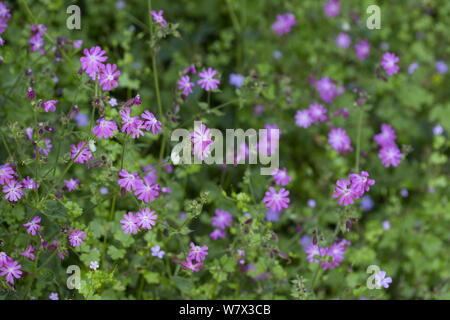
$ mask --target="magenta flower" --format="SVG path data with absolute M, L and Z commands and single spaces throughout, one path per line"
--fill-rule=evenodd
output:
M 218 84 L 220 83 L 220 80 L 214 78 L 217 72 L 210 67 L 206 70 L 204 70 L 199 73 L 200 79 L 196 82 L 202 87 L 200 88 L 207 90 L 205 91 L 210 91 L 218 88 Z
M 320 261 L 316 258 L 318 257 L 322 257 L 324 256 L 326 252 L 326 248 L 321 248 L 317 245 L 311 244 L 310 245 L 306 247 L 305 252 L 307 253 L 307 257 L 308 261 L 313 263 L 317 263 Z
M 162 130 L 161 122 L 157 120 L 155 116 L 150 112 L 147 110 L 145 110 L 144 113 L 141 114 L 141 117 L 145 120 L 143 124 L 144 128 L 148 131 L 151 129 L 153 134 L 156 135 Z
M 83 70 L 88 74 L 97 73 L 103 64 L 108 58 L 107 56 L 103 56 L 107 53 L 98 46 L 94 46 L 96 47 L 92 47 L 89 51 L 86 47 L 83 51 L 83 53 L 85 56 L 80 58 L 80 62 Z
M 275 211 L 277 212 L 281 212 L 284 208 L 288 208 L 288 204 L 290 201 L 289 197 L 288 199 L 289 192 L 283 188 L 280 189 L 278 193 L 277 193 L 273 187 L 269 187 L 269 191 L 266 192 L 263 200 L 266 204 L 266 207 L 270 208 Z
M 68 180 L 64 180 L 65 184 L 65 186 L 69 192 L 72 191 L 77 190 L 78 187 L 80 182 L 79 179 L 74 179 L 72 178 Z
M 43 109 L 44 107 L 45 112 L 50 112 L 48 111 L 55 112 L 56 108 L 56 103 L 58 103 L 58 100 L 47 100 L 49 101 L 45 101 L 42 103 Z
M 337 181 L 335 189 L 335 193 L 333 195 L 334 199 L 335 198 L 341 197 L 339 199 L 339 204 L 342 205 L 347 206 L 354 203 L 354 199 L 358 199 L 360 195 L 358 191 L 348 186 L 352 183 L 348 180 L 346 179 L 342 179 Z
M 232 215 L 228 212 L 223 210 L 217 209 L 215 211 L 215 215 L 212 219 L 212 226 L 214 226 L 220 229 L 225 230 L 226 227 L 230 226 L 232 219 Z
M 368 192 L 370 190 L 370 186 L 374 185 L 375 184 L 375 180 L 367 178 L 369 177 L 369 173 L 365 171 L 361 171 L 360 174 L 353 173 L 349 176 L 352 183 L 351 188 L 355 191 L 360 194 L 360 197 L 364 192 Z
M 327 109 L 322 106 L 324 105 L 320 105 L 316 102 L 315 102 L 309 106 L 309 114 L 315 124 L 318 124 L 319 121 L 324 122 L 326 122 L 328 119 L 327 115 L 326 117 Z
M 285 169 L 284 167 L 281 171 L 278 167 L 277 170 L 276 168 L 272 174 L 272 175 L 277 185 L 285 186 L 293 179 L 288 175 L 286 167 Z
M 21 255 L 29 259 L 33 260 L 35 259 L 35 255 L 31 252 L 33 252 L 36 250 L 30 245 L 28 245 L 27 249 L 25 251 L 21 252 Z
M 0 252 L 0 267 L 10 262 L 12 262 L 12 259 L 4 252 Z
M 0 166 L 0 185 L 4 185 L 4 184 L 8 183 L 14 178 L 15 172 L 11 167 L 9 163 L 5 163 L 4 165 Z
M 392 145 L 390 146 L 382 147 L 378 155 L 381 160 L 382 160 L 382 163 L 386 168 L 392 165 L 393 167 L 397 167 L 400 163 L 403 157 L 402 153 L 400 151 L 396 145 Z
M 390 146 L 395 145 L 396 134 L 394 129 L 388 124 L 383 123 L 381 126 L 381 133 L 374 136 L 374 139 L 380 147 L 386 147 Z
M 122 223 L 122 230 L 123 228 L 125 234 L 136 234 L 138 231 L 138 220 L 131 211 L 127 214 L 129 215 L 125 214 L 123 216 L 124 219 L 120 220 L 120 223 Z
M 127 135 L 135 131 L 141 122 L 141 121 L 138 116 L 130 116 L 130 108 L 126 106 L 125 110 L 120 110 L 119 112 L 121 116 L 123 126 L 122 124 L 121 132 L 122 132 L 126 131 Z
M 18 270 L 23 266 L 19 265 L 16 261 L 11 260 L 6 263 L 0 268 L 0 276 L 5 276 L 6 274 L 6 281 L 13 285 L 14 283 L 14 278 L 18 279 L 21 278 L 22 272 L 22 271 Z
M 213 142 L 212 138 L 211 140 L 212 135 L 209 128 L 208 128 L 203 124 L 201 124 L 200 129 L 198 126 L 194 126 L 194 132 L 190 132 L 191 140 L 194 145 L 194 153 L 198 158 L 202 160 L 207 157 L 210 153 L 210 146 Z
M 45 31 L 47 31 L 47 29 L 44 24 L 33 25 L 35 24 L 30 24 L 31 31 L 32 35 L 34 35 L 43 36 Z
M 312 124 L 313 120 L 309 109 L 305 109 L 301 110 L 297 110 L 295 117 L 295 121 L 296 125 L 300 127 L 307 128 Z
M 75 40 L 77 41 L 73 41 L 72 44 L 75 50 L 79 49 L 82 46 L 83 40 Z
M 45 53 L 44 48 L 43 50 L 44 44 L 44 42 L 41 36 L 39 35 L 35 35 L 30 38 L 29 42 L 31 45 L 31 50 L 32 52 L 39 51 L 41 55 L 44 55 Z
M 338 0 L 330 0 L 325 4 L 324 9 L 324 13 L 325 13 L 327 17 L 332 18 L 338 16 L 340 12 L 340 1 Z
M 194 272 L 199 272 L 200 269 L 203 265 L 204 264 L 200 262 L 194 263 L 193 264 L 192 259 L 188 257 L 187 259 L 186 257 L 186 262 L 182 262 L 184 269 L 193 271 Z
M 328 77 L 324 77 L 322 78 L 316 82 L 316 89 L 319 93 L 320 94 L 320 98 L 326 103 L 331 103 L 333 100 L 338 94 L 336 90 L 335 86 L 331 79 Z
M 145 128 L 144 124 L 142 120 L 137 120 L 135 129 L 132 133 L 132 138 L 135 139 L 139 138 L 140 136 L 144 136 L 145 134 L 145 132 L 143 131 Z
M 147 206 L 145 209 L 141 209 L 141 210 L 137 212 L 137 223 L 140 228 L 151 230 L 153 225 L 154 227 L 156 223 L 155 220 L 157 219 L 157 215 L 153 213 L 155 213 L 155 211 L 151 211 Z
M 118 183 L 121 187 L 127 189 L 125 190 L 129 192 L 131 189 L 135 190 L 135 188 L 139 185 L 141 181 L 137 173 L 135 172 L 130 174 L 127 170 L 123 169 L 119 172 L 119 178 Z
M 27 178 L 22 180 L 22 188 L 24 189 L 35 190 L 36 188 L 36 182 L 28 176 L 27 177 Z M 39 184 L 38 183 L 37 188 L 39 188 Z
M 208 251 L 207 253 L 208 247 L 206 246 L 201 246 L 201 247 L 196 245 L 192 242 L 190 242 L 191 249 L 189 253 L 187 258 L 196 260 L 197 262 L 201 262 L 201 260 L 205 260 L 206 255 L 208 255 Z
M 369 56 L 370 52 L 370 45 L 368 41 L 367 43 L 367 40 L 362 39 L 364 40 L 362 40 L 354 46 L 357 56 L 358 59 L 360 60 L 364 60 Z
M 190 82 L 190 77 L 187 75 L 183 76 L 182 76 L 180 80 L 178 82 L 178 88 L 179 90 L 183 90 L 183 94 L 186 96 L 193 92 L 192 89 L 194 85 L 194 83 L 192 82 Z
M 350 245 L 350 242 L 345 240 L 341 240 L 343 241 L 336 242 L 331 245 L 329 249 L 326 249 L 324 256 L 328 256 L 331 257 L 331 261 L 328 261 L 328 259 L 324 259 L 321 264 L 322 268 L 325 270 L 334 268 L 338 266 L 342 261 L 346 250 L 346 246 Z
M 346 134 L 346 130 L 339 128 L 332 128 L 328 136 L 328 141 L 333 149 L 337 150 L 340 154 L 344 154 L 348 152 L 353 150 L 350 139 Z
M 38 147 L 38 151 L 42 154 L 46 156 L 48 155 L 52 147 L 51 140 L 48 138 L 44 138 L 42 139 L 44 142 L 46 147 L 44 148 Z
M 94 159 L 91 152 L 89 148 L 85 147 L 86 143 L 84 141 L 80 141 L 75 147 L 74 143 L 71 147 L 71 159 L 73 159 L 75 163 L 79 163 L 81 164 L 86 163 L 86 164 L 89 169 L 89 161 Z
M 210 238 L 214 239 L 212 240 L 217 240 L 219 238 L 223 238 L 221 239 L 225 238 L 225 234 L 223 230 L 219 229 L 214 229 L 214 231 L 210 233 Z
M 73 231 L 72 231 L 70 235 L 69 236 L 69 240 L 70 244 L 74 247 L 79 247 L 83 243 L 83 239 L 87 238 L 86 237 L 86 233 L 83 231 L 78 229 Z
M 345 33 L 341 32 L 342 33 L 339 33 L 335 40 L 336 45 L 341 48 L 346 49 L 350 46 L 351 42 L 351 39 L 349 35 Z
M 297 23 L 295 17 L 292 13 L 287 13 L 285 14 L 277 15 L 277 19 L 275 23 L 270 28 L 280 36 L 284 34 L 288 33 L 291 31 L 291 27 L 295 26 Z
M 112 65 L 108 63 L 106 66 L 102 64 L 100 65 L 100 69 L 101 71 L 99 77 L 99 85 L 103 86 L 102 87 L 102 90 L 107 91 L 112 90 L 110 89 L 115 88 L 119 85 L 117 81 L 120 74 L 120 70 L 117 70 L 117 65 L 115 64 Z
M 165 27 L 167 24 L 167 23 L 163 16 L 164 11 L 162 10 L 160 10 L 157 14 L 154 10 L 150 10 L 152 11 L 150 12 L 152 16 L 154 23 L 157 24 L 161 25 L 161 27 Z
M 92 128 L 93 132 L 98 138 L 102 138 L 107 139 L 115 134 L 114 133 L 113 131 L 117 131 L 118 129 L 117 124 L 113 121 L 108 121 L 103 118 L 102 118 L 96 121 L 99 124 L 95 126 Z
M 23 224 L 23 227 L 27 228 L 27 233 L 33 235 L 31 236 L 35 236 L 37 231 L 38 231 L 42 228 L 41 227 L 39 224 L 41 220 L 42 219 L 38 216 L 35 216 L 31 221 L 25 224 Z
M 138 200 L 143 200 L 145 203 L 152 202 L 158 197 L 160 190 L 160 186 L 157 184 L 152 184 L 148 182 L 150 181 L 146 181 L 145 177 L 143 182 L 141 179 L 139 182 L 135 187 L 134 190 L 135 190 L 134 195 L 136 195 Z
M 400 60 L 399 59 L 396 55 L 392 53 L 387 52 L 383 55 L 383 59 L 380 64 L 384 69 L 386 72 L 388 76 L 392 76 L 392 75 L 397 73 L 399 69 L 399 67 L 396 63 Z
M 5 199 L 11 202 L 16 202 L 23 196 L 22 185 L 16 181 L 12 180 L 7 183 L 7 184 L 3 186 L 3 193 L 5 193 Z

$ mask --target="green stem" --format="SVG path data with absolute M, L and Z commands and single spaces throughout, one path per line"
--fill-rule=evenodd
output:
M 359 173 L 360 159 L 360 153 L 361 135 L 361 131 L 363 116 L 363 109 L 362 111 L 363 106 L 359 106 L 360 110 L 359 111 L 358 125 L 357 132 L 357 139 L 356 154 L 355 167 L 356 173 Z
M 108 231 L 106 231 L 105 237 L 104 237 L 102 254 L 101 259 L 101 264 L 103 263 L 105 254 L 106 252 L 106 247 L 108 236 Z M 116 196 L 117 195 L 115 195 L 112 200 L 112 202 L 110 212 L 108 219 L 108 223 L 109 222 L 111 221 L 115 210 Z

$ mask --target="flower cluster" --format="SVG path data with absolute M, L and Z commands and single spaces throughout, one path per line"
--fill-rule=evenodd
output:
M 142 230 L 146 229 L 151 230 L 153 225 L 155 227 L 157 216 L 154 211 L 152 211 L 147 206 L 139 211 L 134 216 L 133 212 L 128 212 L 128 214 L 124 214 L 123 217 L 124 219 L 120 220 L 123 229 L 125 234 L 137 234 L 139 228 Z
M 2 46 L 4 45 L 4 41 L 2 37 L 1 36 L 4 32 L 6 30 L 7 24 L 11 17 L 10 10 L 5 6 L 3 2 L 0 2 L 0 46 Z
M 124 190 L 129 191 L 133 190 L 135 195 L 138 200 L 142 200 L 146 203 L 150 201 L 153 202 L 159 194 L 160 190 L 160 184 L 154 184 L 154 181 L 147 175 L 141 180 L 136 172 L 130 174 L 127 170 L 123 169 L 119 173 L 119 178 L 118 183 Z
M 217 209 L 215 211 L 215 216 L 211 218 L 212 222 L 211 225 L 217 228 L 210 234 L 210 236 L 213 240 L 217 240 L 219 238 L 225 238 L 225 229 L 231 225 L 232 217 L 232 215 L 228 212 L 223 210 Z
M 10 165 L 9 163 L 5 163 L 4 165 L 0 166 L 0 185 L 4 185 L 2 190 L 5 195 L 5 199 L 11 202 L 17 202 L 23 195 L 23 190 L 22 192 L 23 184 L 16 180 L 17 175 L 14 169 Z
M 32 52 L 39 51 L 41 55 L 45 55 L 45 50 L 43 49 L 44 45 L 44 41 L 43 38 L 42 38 L 47 29 L 43 24 L 35 25 L 31 24 L 31 37 L 29 41 L 31 45 L 31 50 Z
M 122 121 L 122 125 L 121 132 L 131 135 L 133 139 L 139 138 L 140 136 L 144 136 L 144 130 L 149 131 L 151 130 L 154 135 L 157 135 L 162 129 L 161 122 L 157 120 L 155 116 L 150 111 L 146 110 L 141 114 L 141 118 L 138 116 L 131 116 L 129 107 L 125 107 L 125 109 L 119 111 Z
M 93 81 L 99 80 L 99 85 L 102 86 L 102 90 L 107 91 L 118 86 L 118 78 L 121 72 L 117 69 L 117 65 L 108 63 L 105 66 L 104 62 L 109 58 L 105 55 L 106 51 L 102 50 L 100 46 L 95 46 L 89 49 L 85 48 L 83 51 L 84 56 L 80 58 L 82 70 L 86 72 Z
M 199 272 L 200 268 L 204 265 L 201 261 L 205 259 L 208 254 L 207 249 L 208 251 L 208 246 L 198 246 L 191 242 L 190 244 L 191 248 L 189 252 L 185 262 L 182 262 L 182 266 L 187 270 L 191 270 L 193 272 Z
M 297 110 L 295 117 L 296 125 L 300 127 L 307 128 L 313 123 L 318 125 L 319 121 L 325 122 L 329 119 L 326 115 L 327 111 L 328 110 L 316 102 L 315 102 L 309 106 L 309 109 Z
M 297 24 L 295 17 L 292 13 L 288 13 L 284 14 L 279 15 L 278 13 L 276 22 L 270 28 L 280 36 L 287 33 L 291 32 L 291 28 Z
M 374 139 L 380 148 L 379 154 L 378 155 L 382 162 L 382 163 L 386 168 L 390 166 L 397 167 L 400 163 L 403 156 L 395 142 L 396 136 L 395 130 L 391 126 L 387 124 L 383 123 L 381 126 L 381 133 L 375 135 Z
M 375 180 L 368 178 L 369 174 L 365 171 L 361 171 L 360 174 L 353 173 L 349 175 L 350 180 L 346 179 L 342 179 L 337 181 L 335 189 L 335 193 L 333 195 L 334 198 L 339 198 L 339 204 L 341 205 L 348 206 L 349 204 L 353 204 L 355 199 L 358 199 L 363 196 L 364 193 L 369 191 L 371 186 L 375 184 Z

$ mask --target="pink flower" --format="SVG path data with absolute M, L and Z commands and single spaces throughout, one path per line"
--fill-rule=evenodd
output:
M 192 82 L 190 82 L 190 77 L 187 75 L 183 76 L 182 76 L 180 80 L 178 82 L 178 88 L 179 90 L 183 90 L 183 94 L 186 96 L 193 92 L 192 89 L 194 85 L 194 83 Z
M 85 148 L 86 143 L 84 141 L 80 141 L 75 147 L 74 143 L 71 147 L 71 159 L 74 159 L 74 162 L 77 163 L 83 164 L 85 162 L 89 169 L 89 161 L 94 159 L 90 150 L 86 147 Z
M 151 230 L 153 225 L 154 227 L 156 223 L 155 220 L 157 219 L 157 215 L 153 213 L 155 213 L 155 211 L 151 211 L 147 206 L 146 208 L 141 210 L 137 212 L 137 223 L 140 228 Z
M 21 252 L 21 255 L 29 259 L 33 260 L 35 259 L 35 255 L 31 252 L 33 252 L 36 250 L 30 245 L 28 245 L 27 249 L 25 251 Z
M 346 250 L 346 246 L 350 245 L 350 242 L 345 240 L 341 240 L 343 241 L 336 242 L 331 245 L 329 249 L 327 249 L 325 254 L 323 255 L 331 257 L 331 261 L 327 261 L 327 259 L 324 259 L 321 264 L 322 268 L 325 270 L 334 268 L 339 265 L 342 261 Z
M 77 41 L 73 41 L 72 44 L 75 50 L 79 49 L 82 46 L 83 40 L 75 40 Z
M 74 179 L 72 178 L 68 180 L 64 180 L 65 184 L 65 186 L 69 192 L 75 190 L 77 190 L 77 186 L 78 187 L 80 182 L 79 179 Z
M 312 124 L 313 120 L 311 116 L 310 111 L 309 109 L 305 109 L 301 110 L 297 110 L 295 117 L 295 121 L 296 125 L 300 127 L 307 128 Z
M 37 231 L 38 231 L 42 228 L 41 227 L 39 224 L 41 220 L 42 219 L 38 216 L 35 216 L 31 221 L 25 224 L 23 224 L 23 227 L 27 228 L 27 233 L 33 235 L 31 236 L 35 236 Z
M 23 189 L 27 189 L 31 190 L 31 189 L 35 190 L 36 188 L 36 182 L 28 176 L 27 177 L 27 178 L 22 180 L 22 187 Z M 37 188 L 39 188 L 39 184 L 38 183 Z
M 98 46 L 94 46 L 96 47 L 92 47 L 89 51 L 86 47 L 83 51 L 83 52 L 85 56 L 80 58 L 80 62 L 83 70 L 88 74 L 97 73 L 103 64 L 108 58 L 108 57 L 103 55 L 107 53 Z
M 22 272 L 22 271 L 18 270 L 23 266 L 19 265 L 16 261 L 11 260 L 6 263 L 0 268 L 0 276 L 5 276 L 6 274 L 6 281 L 13 285 L 14 283 L 14 278 L 18 279 L 21 278 Z
M 210 153 L 210 146 L 213 142 L 212 138 L 211 140 L 212 135 L 209 128 L 208 128 L 203 124 L 201 124 L 200 129 L 198 126 L 194 126 L 194 132 L 190 132 L 191 140 L 194 145 L 194 153 L 198 158 L 202 160 L 207 157 Z
M 12 261 L 12 259 L 4 252 L 0 252 L 0 267 Z
M 307 254 L 307 258 L 309 262 L 317 263 L 320 261 L 315 257 L 320 256 L 318 257 L 322 257 L 324 256 L 326 252 L 326 248 L 321 248 L 317 245 L 311 244 L 308 246 L 307 246 L 305 250 Z
M 225 238 L 225 234 L 224 231 L 223 231 L 219 229 L 214 229 L 214 231 L 210 233 L 210 237 L 214 240 L 217 240 L 219 238 L 223 238 L 221 239 Z
M 399 61 L 399 59 L 396 55 L 392 53 L 387 52 L 383 55 L 383 59 L 380 64 L 384 69 L 386 71 L 387 75 L 392 76 L 392 75 L 397 73 L 399 69 L 399 66 L 395 64 Z
M 144 136 L 145 134 L 143 130 L 145 129 L 145 127 L 142 120 L 137 120 L 135 128 L 133 132 L 132 133 L 132 138 L 135 139 L 139 138 L 140 136 Z
M 48 100 L 43 102 L 42 105 L 44 108 L 45 112 L 50 112 L 48 111 L 55 112 L 56 108 L 56 103 L 58 103 L 58 100 Z
M 32 52 L 39 51 L 41 55 L 44 55 L 45 53 L 44 49 L 43 51 L 44 42 L 41 36 L 39 35 L 33 35 L 29 41 L 29 42 L 31 45 L 31 50 Z
M 324 77 L 322 78 L 316 82 L 316 89 L 319 93 L 320 94 L 320 98 L 326 103 L 331 103 L 333 100 L 338 94 L 336 90 L 335 86 L 331 79 L 328 77 Z
M 200 263 L 201 260 L 205 260 L 206 255 L 208 255 L 208 251 L 207 253 L 208 247 L 206 246 L 201 246 L 201 247 L 196 245 L 192 242 L 190 242 L 191 249 L 188 255 L 188 259 L 193 259 Z
M 122 125 L 121 132 L 122 132 L 126 131 L 127 135 L 135 131 L 141 122 L 141 121 L 138 116 L 135 116 L 131 117 L 130 114 L 130 108 L 126 106 L 125 110 L 120 110 L 119 112 L 121 116 L 122 120 Z
M 102 138 L 107 139 L 115 134 L 114 133 L 113 131 L 117 131 L 118 129 L 117 124 L 113 121 L 108 121 L 103 118 L 102 118 L 98 120 L 97 121 L 98 125 L 94 126 L 92 130 L 93 130 L 93 132 L 98 138 Z
M 125 214 L 123 216 L 124 219 L 120 220 L 120 223 L 122 223 L 122 230 L 123 228 L 125 234 L 136 234 L 138 231 L 138 220 L 131 211 L 127 214 L 129 215 Z
M 212 219 L 212 226 L 215 226 L 220 229 L 225 230 L 226 227 L 230 226 L 232 219 L 232 215 L 228 212 L 223 210 L 217 209 L 215 211 L 215 215 Z
M 141 180 L 136 172 L 130 174 L 127 170 L 123 169 L 119 172 L 119 178 L 118 183 L 121 187 L 127 189 L 125 190 L 129 192 L 132 189 L 134 189 L 139 185 Z
M 157 184 L 151 184 L 147 181 L 143 182 L 145 181 L 140 180 L 138 184 L 136 185 L 134 195 L 136 195 L 138 199 L 138 200 L 142 200 L 146 203 L 150 202 L 149 201 L 153 202 L 159 194 L 160 188 L 161 187 Z M 145 177 L 144 180 L 146 180 Z
M 160 10 L 157 14 L 154 10 L 150 10 L 152 11 L 150 12 L 152 16 L 153 20 L 155 24 L 159 24 L 162 26 L 160 27 L 164 27 L 168 24 L 167 23 L 163 16 L 164 11 L 162 10 Z
M 369 177 L 369 173 L 365 171 L 361 171 L 360 174 L 357 174 L 353 173 L 349 176 L 352 183 L 351 188 L 355 191 L 360 194 L 360 197 L 364 192 L 368 192 L 370 190 L 370 186 L 374 185 L 375 184 L 375 180 L 367 178 Z
M 324 105 L 320 105 L 316 102 L 315 102 L 309 106 L 309 114 L 315 124 L 317 124 L 320 122 L 318 121 L 326 122 L 328 119 L 327 115 L 326 117 L 327 109 L 322 106 Z
M 285 13 L 287 14 L 277 15 L 277 19 L 275 23 L 270 28 L 280 36 L 284 34 L 288 33 L 291 31 L 291 27 L 296 25 L 297 23 L 295 17 L 292 13 Z
M 187 259 L 186 257 L 186 262 L 182 262 L 184 269 L 193 271 L 194 272 L 199 272 L 200 269 L 203 265 L 204 264 L 200 262 L 194 263 L 192 263 L 192 259 L 188 257 Z
M 390 146 L 382 147 L 378 155 L 381 160 L 382 160 L 382 164 L 387 168 L 391 165 L 396 168 L 400 163 L 403 156 L 402 154 L 396 145 L 392 145 Z
M 342 179 L 337 181 L 335 189 L 335 193 L 333 195 L 334 199 L 335 198 L 341 197 L 339 199 L 339 203 L 340 205 L 344 204 L 344 206 L 348 206 L 349 204 L 353 204 L 355 199 L 359 198 L 360 195 L 359 195 L 358 191 L 352 188 L 349 188 L 350 182 L 350 181 L 346 179 Z
M 284 208 L 288 208 L 288 204 L 290 201 L 289 197 L 288 199 L 289 192 L 283 188 L 280 189 L 278 193 L 277 193 L 273 187 L 269 187 L 269 191 L 268 191 L 264 194 L 266 195 L 263 200 L 266 204 L 266 207 L 270 208 L 275 211 L 277 212 L 281 212 Z
M 333 149 L 337 150 L 339 153 L 344 154 L 348 152 L 353 150 L 350 139 L 347 135 L 345 130 L 340 128 L 332 128 L 328 136 L 328 141 Z
M 338 16 L 340 12 L 340 1 L 338 0 L 330 0 L 325 4 L 324 9 L 324 13 L 325 13 L 327 17 L 332 18 Z
M 102 90 L 107 91 L 112 90 L 110 89 L 115 88 L 119 85 L 117 81 L 120 74 L 120 70 L 117 70 L 117 65 L 115 64 L 112 65 L 108 63 L 106 66 L 102 64 L 100 66 L 101 71 L 99 77 L 99 85 L 103 86 L 102 87 Z
M 351 43 L 351 39 L 349 35 L 345 33 L 341 32 L 341 34 L 340 32 L 335 40 L 336 45 L 341 48 L 347 49 L 350 45 Z
M 365 60 L 368 55 L 369 57 L 370 51 L 370 45 L 368 41 L 363 39 L 359 43 L 355 45 L 355 49 L 357 56 L 359 60 Z
M 162 129 L 161 122 L 157 120 L 155 116 L 150 112 L 147 110 L 145 110 L 141 115 L 142 118 L 146 120 L 144 122 L 143 124 L 144 128 L 148 131 L 149 131 L 151 127 L 153 135 L 157 135 Z
M 205 91 L 210 91 L 218 88 L 218 84 L 220 83 L 220 80 L 214 78 L 217 72 L 210 67 L 206 70 L 204 70 L 199 73 L 200 79 L 196 82 L 202 87 L 200 88 L 207 90 Z
M 381 133 L 374 136 L 374 139 L 380 147 L 385 147 L 395 145 L 396 134 L 395 131 L 390 125 L 383 123 L 381 126 Z
M 13 175 L 15 175 L 15 171 L 11 168 L 9 163 L 5 163 L 4 165 L 0 166 L 0 185 L 3 185 L 10 182 L 13 178 Z
M 5 193 L 5 199 L 6 199 L 11 202 L 16 202 L 23 196 L 22 185 L 16 181 L 12 180 L 7 183 L 7 184 L 3 186 L 3 193 Z
M 83 243 L 83 239 L 87 238 L 86 237 L 86 233 L 83 231 L 78 229 L 76 230 L 71 232 L 70 236 L 69 234 L 69 238 L 70 244 L 74 247 L 79 247 Z
M 43 138 L 43 140 L 45 144 L 46 147 L 44 148 L 38 147 L 39 152 L 44 155 L 47 156 L 49 153 L 52 147 L 51 140 L 48 138 Z
M 281 171 L 278 167 L 277 170 L 276 168 L 272 174 L 272 175 L 277 185 L 286 186 L 292 179 L 288 174 L 286 168 L 283 168 Z
M 31 31 L 32 35 L 36 35 L 40 36 L 44 35 L 44 32 L 48 30 L 47 29 L 44 24 L 33 25 L 35 24 L 30 24 Z

